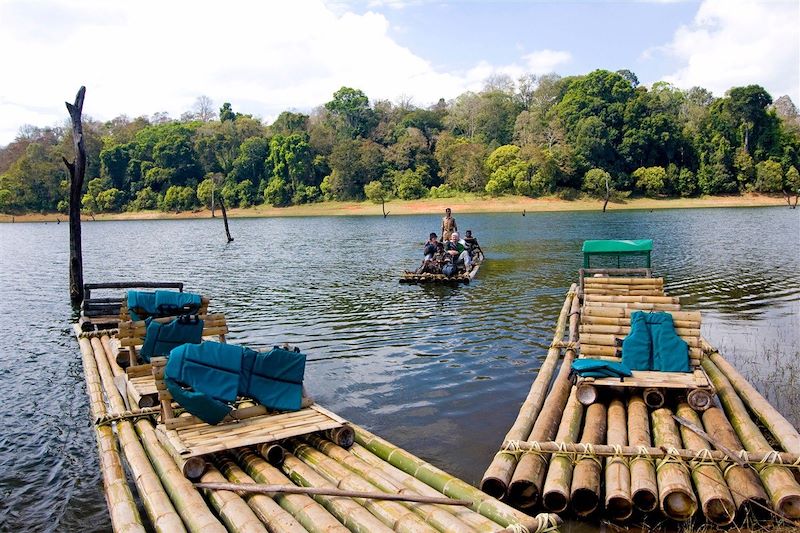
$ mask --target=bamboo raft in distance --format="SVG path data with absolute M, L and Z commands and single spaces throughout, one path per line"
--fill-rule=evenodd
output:
M 131 352 L 119 349 L 118 333 L 110 300 L 100 320 L 83 320 L 74 328 L 80 349 L 96 439 L 106 499 L 113 529 L 119 532 L 161 531 L 226 532 L 388 532 L 392 531 L 435 532 L 539 532 L 556 530 L 561 521 L 555 514 L 524 514 L 373 434 L 315 405 L 310 416 L 322 413 L 337 422 L 335 427 L 278 439 L 266 438 L 248 421 L 261 418 L 261 423 L 270 423 L 261 406 L 242 401 L 234 412 L 257 415 L 228 422 L 229 433 L 219 431 L 220 426 L 203 426 L 177 412 L 178 404 L 170 404 L 173 417 L 165 419 L 161 408 L 139 408 L 118 358 L 123 361 Z M 286 485 L 324 489 L 310 494 L 282 493 L 265 494 L 194 487 L 193 479 L 205 483 L 220 483 Z M 165 423 L 172 421 L 172 428 L 191 430 L 192 439 L 204 434 L 213 441 L 200 455 L 182 454 Z M 368 497 L 382 494 L 419 500 L 443 498 L 469 501 L 469 507 L 410 501 L 385 501 Z M 292 427 L 285 415 L 275 414 L 272 430 Z M 341 489 L 357 496 L 326 496 L 327 489 Z M 165 401 L 158 384 L 159 361 L 154 360 L 154 377 L 161 402 Z
M 469 284 L 476 276 L 485 258 L 482 252 L 478 252 L 475 257 L 468 272 L 463 272 L 455 276 L 448 277 L 443 274 L 419 273 L 412 271 L 404 271 L 398 282 L 405 284 L 424 284 L 428 283 L 439 284 Z
M 699 335 L 699 314 L 671 309 L 679 335 L 694 338 L 692 357 L 700 366 L 686 376 L 682 386 L 675 377 L 639 379 L 624 385 L 615 379 L 573 381 L 569 367 L 584 349 L 595 350 L 597 330 L 586 329 L 587 324 L 611 328 L 611 335 L 625 334 L 629 325 L 630 305 L 649 308 L 655 297 L 657 305 L 678 306 L 663 300 L 663 279 L 650 277 L 650 269 L 640 273 L 622 269 L 616 277 L 583 278 L 569 290 L 556 323 L 553 343 L 518 415 L 482 480 L 482 490 L 527 512 L 544 511 L 625 522 L 637 511 L 646 514 L 655 513 L 676 521 L 687 521 L 699 512 L 710 524 L 723 527 L 750 515 L 759 518 L 783 518 L 796 525 L 800 517 L 800 485 L 796 477 L 800 464 L 800 434 L 721 354 Z M 694 390 L 702 390 L 700 401 L 692 405 L 688 397 Z M 592 307 L 604 308 L 608 312 L 586 313 Z M 603 306 L 588 305 L 600 295 Z M 648 391 L 655 391 L 648 406 L 645 400 Z

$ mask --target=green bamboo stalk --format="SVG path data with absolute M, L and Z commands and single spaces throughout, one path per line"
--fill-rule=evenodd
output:
M 543 505 L 551 512 L 560 513 L 568 509 L 573 471 L 573 461 L 570 455 L 554 453 L 550 459 L 550 463 L 543 488 Z M 573 386 L 555 439 L 560 442 L 574 442 L 579 438 L 583 414 L 583 405 L 577 400 L 577 389 Z
M 602 464 L 596 456 L 583 458 L 579 457 L 574 468 L 574 472 L 571 487 L 571 500 L 573 510 L 580 516 L 587 516 L 593 513 L 598 507 L 600 503 Z M 601 403 L 595 403 L 588 406 L 580 442 L 590 444 L 603 444 L 605 440 L 607 417 L 605 404 Z
M 718 525 L 723 526 L 732 523 L 736 512 L 736 507 L 721 470 L 715 463 L 705 464 L 694 462 L 694 464 L 690 463 L 692 479 L 696 488 L 703 512 L 706 518 Z M 709 443 L 703 438 L 681 424 L 680 431 L 684 443 L 687 448 L 699 450 L 710 449 Z M 698 427 L 702 426 L 700 418 L 694 410 L 685 402 L 681 402 L 677 409 L 677 414 Z
M 532 533 L 537 533 L 561 523 L 561 519 L 555 514 L 541 514 L 536 517 L 529 516 L 503 503 L 445 472 L 431 465 L 360 427 L 354 425 L 357 443 L 387 462 L 427 484 L 446 496 L 457 499 L 467 499 L 473 501 L 472 509 L 504 527 L 519 525 L 525 527 Z
M 306 444 L 296 441 L 291 443 L 291 449 L 297 457 L 310 466 L 318 473 L 333 485 L 341 489 L 362 492 L 380 492 L 379 488 L 319 451 Z M 429 526 L 422 520 L 409 508 L 397 502 L 376 500 L 359 498 L 355 500 L 393 530 L 409 533 L 435 533 L 435 529 Z
M 219 490 L 204 490 L 205 494 L 230 532 L 239 533 L 266 533 L 267 530 L 243 499 L 236 492 Z M 209 465 L 200 480 L 202 482 L 227 482 L 226 478 L 214 466 Z
M 307 530 L 311 533 L 346 533 L 350 531 L 344 526 L 320 504 L 309 496 L 289 494 L 275 494 L 272 499 L 285 510 Z M 293 483 L 284 474 L 247 448 L 241 448 L 233 452 L 239 465 L 258 483 L 281 484 Z
M 420 494 L 413 491 L 409 491 L 393 480 L 381 469 L 367 463 L 343 448 L 315 434 L 311 434 L 303 438 L 306 442 L 330 458 L 361 477 L 383 492 L 402 494 Z M 421 503 L 417 504 L 402 504 L 420 516 L 424 521 L 443 533 L 459 533 L 472 529 L 467 524 L 458 519 L 446 510 L 445 506 L 430 504 Z
M 658 507 L 658 491 L 655 467 L 652 459 L 648 457 L 635 457 L 630 461 L 631 493 L 634 505 L 643 512 L 652 512 Z M 650 447 L 652 442 L 650 428 L 648 409 L 640 395 L 629 396 L 628 405 L 628 438 L 630 446 L 637 446 Z
M 514 423 L 506 435 L 504 440 L 526 440 L 529 436 L 545 401 L 545 397 L 562 350 L 555 343 L 562 341 L 566 327 L 568 314 L 573 301 L 577 285 L 573 284 L 569 289 L 557 321 L 554 335 L 554 345 L 549 349 L 546 357 L 535 379 Z M 481 484 L 482 490 L 493 497 L 500 498 L 505 495 L 518 461 L 517 455 L 500 450 L 496 455 L 484 475 Z
M 261 494 L 246 493 L 241 495 L 253 511 L 266 526 L 271 533 L 305 533 L 306 529 L 292 517 L 292 515 L 282 508 L 269 496 Z M 219 453 L 213 455 L 213 463 L 229 482 L 244 484 L 255 483 L 255 481 L 242 470 L 228 453 Z
M 774 450 L 750 417 L 743 403 L 736 393 L 729 381 L 709 358 L 705 358 L 702 363 L 703 367 L 713 384 L 728 417 L 746 450 L 754 452 L 769 452 Z M 768 494 L 773 509 L 788 518 L 795 520 L 800 518 L 800 485 L 788 469 L 768 464 L 761 467 L 757 467 L 762 483 Z
M 348 451 L 371 466 L 380 470 L 405 489 L 420 494 L 430 496 L 442 496 L 442 494 L 423 482 L 381 459 L 356 442 Z M 471 509 L 461 506 L 441 506 L 446 510 L 475 530 L 481 533 L 489 533 L 500 530 L 501 526 Z
M 656 470 L 658 483 L 660 508 L 665 515 L 676 521 L 688 521 L 697 510 L 697 500 L 693 491 L 687 467 L 684 462 L 662 460 Z M 682 442 L 670 410 L 666 408 L 660 408 L 651 413 L 655 446 L 668 449 L 675 448 L 681 448 Z
M 618 457 L 605 458 L 605 507 L 607 515 L 612 519 L 618 521 L 626 520 L 631 516 L 633 509 L 631 494 L 631 477 L 628 458 Z M 616 398 L 609 403 L 607 415 L 607 431 L 606 440 L 608 445 L 617 446 L 628 446 L 627 427 L 627 418 L 625 405 L 620 399 Z

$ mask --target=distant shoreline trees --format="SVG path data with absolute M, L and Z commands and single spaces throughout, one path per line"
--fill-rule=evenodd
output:
M 363 91 L 344 86 L 310 114 L 285 111 L 270 125 L 236 111 L 226 101 L 216 113 L 211 98 L 200 96 L 191 110 L 174 121 L 164 113 L 132 119 L 122 116 L 106 122 L 85 119 L 87 166 L 83 208 L 90 213 L 155 209 L 178 211 L 208 207 L 216 194 L 230 207 L 245 207 L 265 203 L 278 207 L 328 200 L 446 197 L 465 192 L 497 196 L 505 194 L 573 198 L 581 194 L 612 201 L 630 194 L 661 198 L 756 191 L 796 198 L 800 191 L 800 120 L 796 106 L 785 95 L 775 101 L 760 85 L 732 88 L 719 99 L 700 86 L 684 91 L 661 81 L 648 88 L 640 85 L 634 72 L 597 70 L 582 76 L 528 75 L 516 81 L 504 76 L 494 76 L 479 93 L 467 92 L 448 102 L 442 100 L 427 108 L 370 100 Z M 71 148 L 70 130 L 25 126 L 14 141 L 0 149 L 0 213 L 66 211 L 67 179 L 60 157 Z

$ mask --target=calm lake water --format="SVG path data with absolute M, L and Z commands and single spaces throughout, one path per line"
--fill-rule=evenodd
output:
M 457 287 L 408 286 L 397 284 L 398 271 L 417 266 L 426 234 L 439 228 L 438 216 L 235 219 L 230 222 L 235 241 L 226 246 L 221 220 L 98 222 L 84 224 L 85 278 L 93 282 L 120 280 L 175 280 L 212 298 L 212 309 L 226 313 L 231 327 L 230 341 L 262 346 L 285 342 L 298 345 L 309 355 L 306 386 L 321 404 L 473 484 L 478 482 L 519 410 L 551 341 L 554 321 L 581 261 L 580 249 L 583 239 L 618 238 L 654 238 L 654 269 L 667 278 L 667 291 L 684 298 L 685 307 L 704 311 L 703 331 L 796 426 L 800 422 L 800 212 L 784 208 L 753 208 L 536 214 L 456 215 L 460 229 L 472 229 L 489 257 L 473 285 Z M 76 340 L 71 336 L 67 283 L 68 227 L 52 224 L 0 224 L 0 528 L 15 531 L 101 531 L 109 529 Z

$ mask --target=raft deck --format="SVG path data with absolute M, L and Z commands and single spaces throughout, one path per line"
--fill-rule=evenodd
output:
M 483 254 L 479 254 L 473 262 L 469 271 L 461 273 L 455 276 L 448 277 L 443 274 L 419 273 L 412 271 L 404 271 L 398 282 L 406 284 L 424 284 L 428 283 L 441 284 L 469 284 L 476 276 L 484 259 Z

